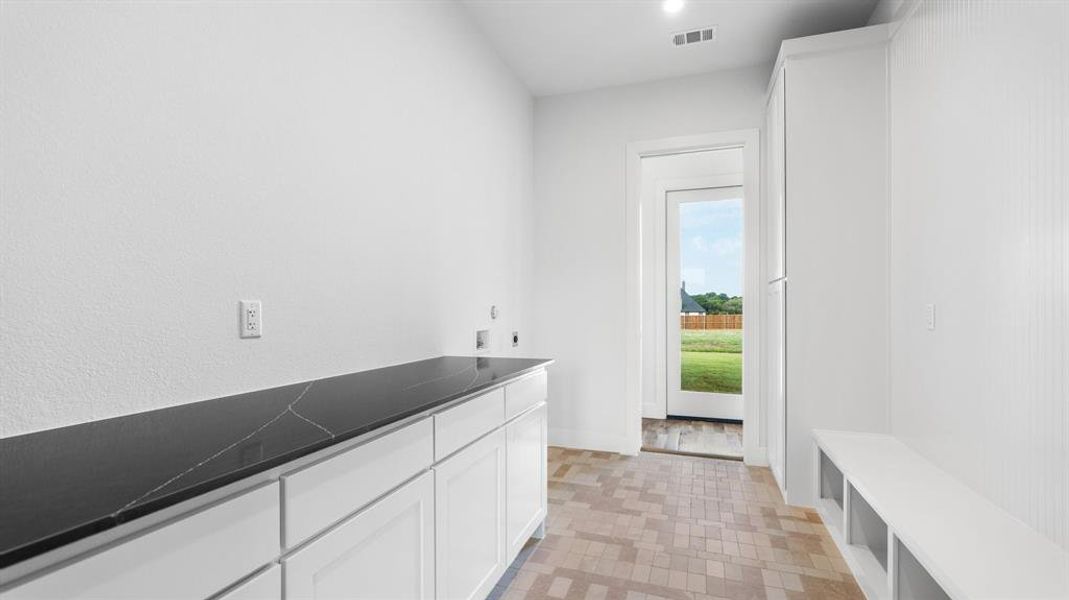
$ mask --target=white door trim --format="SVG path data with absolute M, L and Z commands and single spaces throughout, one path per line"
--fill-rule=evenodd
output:
M 700 189 L 738 187 L 743 186 L 743 174 L 737 174 L 713 176 L 658 180 L 656 194 L 655 214 L 650 216 L 654 221 L 656 234 L 652 251 L 655 256 L 655 284 L 659 290 L 667 290 L 668 275 L 667 270 L 667 196 L 668 192 Z M 669 317 L 667 299 L 665 293 L 660 293 L 655 296 L 658 302 L 655 307 L 657 318 L 657 327 L 653 333 L 656 351 L 655 396 L 656 412 L 644 411 L 644 415 L 662 419 L 667 417 L 667 392 L 669 364 L 667 358 L 668 321 Z
M 626 327 L 626 376 L 625 387 L 627 451 L 636 455 L 641 447 L 642 386 L 643 370 L 652 366 L 643 364 L 642 349 L 644 340 L 656 332 L 642 332 L 642 290 L 643 286 L 641 232 L 642 219 L 651 217 L 641 213 L 641 158 L 727 148 L 741 148 L 743 152 L 745 262 L 744 313 L 748 316 L 744 334 L 744 347 L 752 350 L 743 354 L 743 387 L 751 392 L 746 394 L 744 421 L 750 425 L 743 428 L 744 461 L 749 464 L 762 465 L 766 463 L 763 450 L 759 445 L 763 424 L 761 419 L 759 366 L 761 325 L 760 304 L 763 255 L 760 245 L 760 180 L 760 137 L 758 128 L 628 143 L 626 148 L 625 231 L 626 286 L 625 293 Z

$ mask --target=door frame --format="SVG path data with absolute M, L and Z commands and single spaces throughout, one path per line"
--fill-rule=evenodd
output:
M 655 331 L 656 361 L 655 385 L 656 391 L 655 400 L 659 418 L 667 418 L 667 391 L 668 383 L 667 338 L 668 334 L 667 271 L 667 193 L 677 191 L 745 186 L 742 174 L 711 176 L 660 180 L 657 185 L 655 225 L 657 236 L 654 242 L 655 247 L 650 250 L 655 253 L 655 285 L 666 293 L 656 294 L 657 302 L 655 309 L 657 317 L 657 327 Z
M 641 450 L 642 389 L 643 373 L 656 369 L 656 365 L 644 364 L 642 349 L 656 333 L 642 330 L 643 311 L 642 298 L 643 280 L 641 223 L 651 215 L 643 215 L 641 205 L 641 158 L 720 149 L 741 148 L 743 153 L 744 221 L 744 314 L 748 315 L 743 339 L 744 347 L 751 349 L 743 357 L 743 388 L 752 391 L 744 396 L 744 423 L 743 432 L 744 462 L 754 465 L 767 465 L 764 449 L 760 444 L 763 427 L 761 405 L 760 351 L 762 278 L 763 253 L 760 242 L 761 224 L 761 187 L 760 134 L 757 128 L 633 142 L 627 144 L 625 152 L 626 170 L 625 195 L 625 253 L 626 275 L 625 304 L 626 316 L 625 389 L 627 452 L 635 455 Z

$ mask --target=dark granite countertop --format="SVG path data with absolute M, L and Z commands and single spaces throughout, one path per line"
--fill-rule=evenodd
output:
M 552 361 L 542 359 L 443 357 L 301 383 L 18 436 L 0 439 L 0 567 L 5 567 L 347 440 L 536 370 Z

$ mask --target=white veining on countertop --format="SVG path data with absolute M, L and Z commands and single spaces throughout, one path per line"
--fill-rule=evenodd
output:
M 232 443 L 203 460 L 199 462 L 131 501 L 111 515 L 116 516 L 178 480 L 252 438 L 265 429 L 276 422 L 288 413 L 292 414 L 325 432 L 333 439 L 334 434 L 321 425 L 299 414 L 294 410 L 294 406 L 304 397 L 315 382 L 309 382 L 295 399 L 281 412 L 242 438 Z
M 461 391 L 466 391 L 472 387 L 478 379 L 479 375 L 478 367 L 478 363 L 471 363 L 460 370 L 455 372 L 412 384 L 402 389 L 402 391 L 408 391 L 432 383 L 456 377 L 465 373 L 470 370 L 475 369 L 475 376 Z
M 324 426 L 308 418 L 303 415 L 298 413 L 291 405 L 288 409 L 293 415 L 314 426 L 323 431 L 333 439 L 336 436 L 331 431 Z

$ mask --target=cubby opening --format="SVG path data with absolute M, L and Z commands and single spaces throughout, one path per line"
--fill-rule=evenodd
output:
M 896 540 L 896 566 L 897 575 L 895 583 L 897 600 L 950 600 L 950 597 L 913 555 L 904 544 Z
M 870 552 L 882 570 L 886 575 L 888 556 L 888 529 L 885 521 L 879 517 L 869 504 L 854 488 L 850 486 L 850 498 L 849 534 L 847 538 L 850 545 L 859 546 Z
M 819 468 L 820 472 L 820 498 L 832 500 L 838 507 L 840 511 L 844 508 L 844 497 L 843 474 L 827 456 L 823 451 L 821 451 Z
M 821 449 L 820 449 L 818 463 L 819 509 L 826 526 L 838 533 L 842 533 L 844 498 L 844 477 L 842 472 Z

